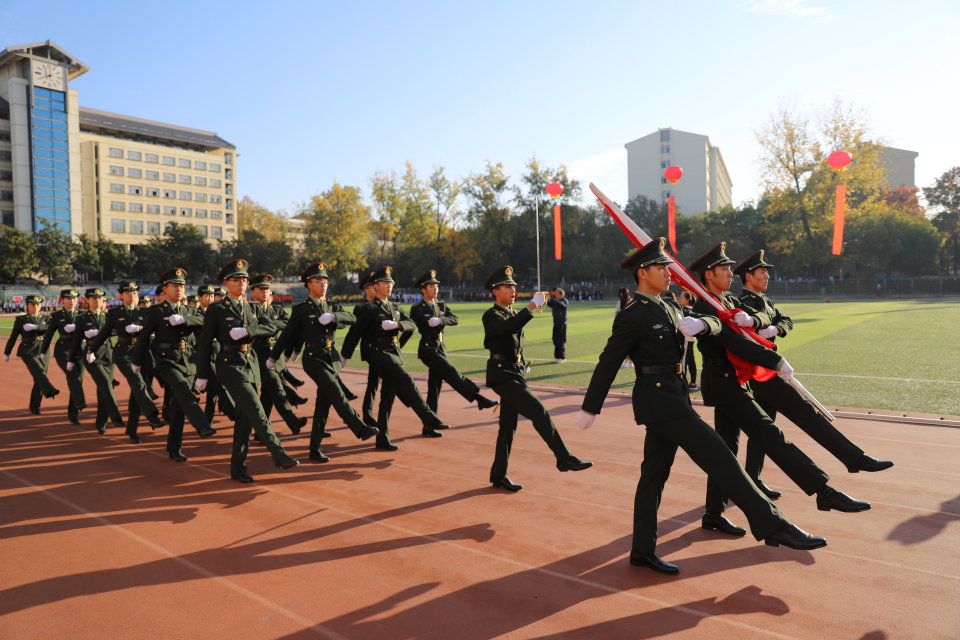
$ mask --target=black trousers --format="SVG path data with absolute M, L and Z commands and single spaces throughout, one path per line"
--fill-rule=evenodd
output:
M 229 392 L 224 388 L 215 372 L 215 366 L 211 366 L 206 391 L 205 413 L 208 423 L 212 423 L 214 420 L 218 402 L 219 408 L 222 413 L 232 420 L 236 420 L 235 408 L 235 404 Z
M 233 436 L 231 461 L 230 465 L 231 475 L 235 475 L 245 469 L 245 463 L 249 447 L 250 432 L 255 432 L 258 441 L 264 444 L 270 452 L 275 464 L 285 451 L 275 433 L 270 426 L 269 421 L 263 410 L 255 383 L 232 384 L 228 390 L 236 405 L 236 419 Z
M 373 409 L 380 380 L 373 366 L 368 364 L 368 368 L 367 383 L 363 398 L 362 407 L 363 418 L 370 423 L 375 421 L 373 413 Z
M 696 384 L 697 378 L 697 368 L 694 343 L 692 342 L 688 344 L 685 359 L 685 363 L 686 381 L 690 384 Z
M 742 429 L 751 440 L 755 440 L 764 452 L 808 495 L 812 495 L 825 486 L 830 477 L 795 445 L 789 441 L 773 421 L 745 391 L 732 401 L 715 407 L 715 425 L 716 431 L 735 456 L 738 450 L 739 433 Z M 728 496 L 720 484 L 711 477 L 708 481 L 706 496 L 706 513 L 721 514 Z
M 46 375 L 46 367 L 39 355 L 30 355 L 20 356 L 33 379 L 33 385 L 31 391 L 29 403 L 29 409 L 39 411 L 42 397 L 51 397 L 56 390 Z
M 300 419 L 294 412 L 293 408 L 288 401 L 281 373 L 266 367 L 266 359 L 262 360 L 258 359 L 260 368 L 261 384 L 260 399 L 263 410 L 269 420 L 274 406 L 292 432 L 299 425 Z
M 323 434 L 331 405 L 344 422 L 358 438 L 365 428 L 363 420 L 350 405 L 343 390 L 336 369 L 330 363 L 310 358 L 302 362 L 303 369 L 317 385 L 317 396 L 309 446 L 311 452 L 319 452 Z
M 168 452 L 179 452 L 182 446 L 184 422 L 188 419 L 197 431 L 202 431 L 210 426 L 205 414 L 192 390 L 193 376 L 186 377 L 177 369 L 162 367 L 158 367 L 157 376 L 165 388 L 165 399 L 169 393 L 170 400 L 167 406 L 167 413 L 166 417 L 169 423 L 166 448 Z
M 734 454 L 716 431 L 691 411 L 691 415 L 648 424 L 644 444 L 644 456 L 635 497 L 632 550 L 633 554 L 654 553 L 657 539 L 657 513 L 677 448 L 681 447 L 718 487 L 727 496 L 746 514 L 752 534 L 758 541 L 786 526 L 787 521 L 776 507 L 763 495 L 741 467 Z
M 518 380 L 499 383 L 491 387 L 501 398 L 498 436 L 496 441 L 494 461 L 490 473 L 490 481 L 493 482 L 506 476 L 511 448 L 518 421 L 518 414 L 530 419 L 537 432 L 546 443 L 555 456 L 558 462 L 568 457 L 570 454 L 544 406 L 537 397 L 532 394 L 524 382 Z
M 757 403 L 772 419 L 776 419 L 778 411 L 801 429 L 846 466 L 854 464 L 863 454 L 863 450 L 853 443 L 815 409 L 815 407 L 786 382 L 776 377 L 766 382 L 751 382 L 750 385 Z M 748 438 L 745 469 L 752 477 L 758 478 L 762 470 L 764 459 L 764 452 L 761 446 Z
M 87 369 L 95 383 L 97 388 L 97 407 L 95 424 L 98 428 L 105 425 L 108 419 L 115 423 L 122 424 L 123 420 L 113 393 L 113 364 L 105 365 L 95 362 L 87 365 Z
M 566 352 L 565 348 L 567 327 L 565 322 L 563 323 L 554 323 L 552 333 L 552 341 L 554 345 L 554 359 L 566 359 Z
M 378 415 L 379 433 L 377 437 L 378 442 L 389 442 L 389 420 L 395 398 L 399 398 L 403 404 L 411 408 L 421 421 L 425 428 L 430 428 L 442 423 L 435 413 L 431 410 L 422 397 L 409 373 L 400 364 L 385 358 L 370 364 L 375 368 L 376 374 L 382 381 L 381 398 Z
M 435 414 L 438 409 L 438 401 L 443 381 L 449 385 L 469 402 L 474 402 L 479 391 L 479 387 L 472 381 L 464 377 L 456 368 L 442 353 L 435 351 L 428 351 L 420 359 L 429 369 L 427 388 L 427 405 Z
M 148 417 L 157 413 L 157 409 L 147 393 L 146 385 L 141 375 L 131 370 L 131 362 L 126 356 L 114 359 L 115 367 L 119 370 L 126 380 L 130 389 L 130 395 L 128 401 L 128 416 L 126 428 L 126 435 L 135 435 L 138 430 L 139 417 L 144 416 Z
M 67 371 L 67 362 L 65 354 L 61 356 L 55 356 L 58 365 L 65 375 L 69 391 L 68 412 L 68 417 L 74 419 L 79 417 L 80 407 L 86 404 L 82 383 L 85 369 L 85 362 L 79 360 L 74 362 L 74 366 L 72 371 Z

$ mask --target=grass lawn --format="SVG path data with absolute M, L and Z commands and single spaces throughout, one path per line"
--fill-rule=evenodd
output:
M 960 302 L 952 301 L 895 301 L 812 302 L 786 301 L 778 306 L 795 321 L 795 330 L 779 343 L 781 352 L 788 358 L 803 383 L 823 402 L 830 405 L 960 415 Z M 527 325 L 525 355 L 534 362 L 529 377 L 531 383 L 585 387 L 609 334 L 614 314 L 614 302 L 571 303 L 568 324 L 567 362 L 562 365 L 552 364 L 551 319 L 548 310 Z M 461 303 L 453 305 L 462 323 L 445 331 L 446 345 L 452 360 L 465 375 L 483 379 L 487 353 L 482 347 L 481 315 L 490 304 Z M 426 370 L 415 355 L 418 341 L 416 336 L 405 347 L 405 361 L 412 372 Z M 630 388 L 634 378 L 633 370 L 623 369 L 618 376 L 615 387 Z M 0 318 L 0 334 L 8 335 L 13 319 Z M 364 366 L 356 357 L 349 366 Z

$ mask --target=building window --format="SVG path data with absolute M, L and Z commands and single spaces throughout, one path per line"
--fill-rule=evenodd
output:
M 224 174 L 224 178 L 227 180 L 232 180 L 233 178 L 232 173 L 232 169 L 226 169 Z
M 233 185 L 228 183 L 226 186 L 225 191 L 226 195 L 233 195 Z
M 209 167 L 209 171 L 218 173 L 221 172 L 221 165 L 218 163 L 210 163 Z
M 160 222 L 147 222 L 147 233 L 151 235 L 159 236 L 160 232 Z
M 108 148 L 108 156 L 114 158 L 123 158 L 123 153 L 122 149 L 116 148 Z
M 222 219 L 222 211 L 216 210 L 212 210 L 210 213 L 210 218 L 213 219 Z
M 183 200 L 192 200 L 192 192 L 188 191 L 181 191 L 179 195 L 180 199 Z
M 661 169 L 665 169 L 670 165 L 669 160 L 662 160 L 661 163 Z
M 208 237 L 208 227 L 205 225 L 197 225 L 196 227 L 197 229 L 203 237 Z
M 176 215 L 177 210 L 176 207 L 172 206 L 165 206 L 164 209 L 164 215 Z
M 0 131 L 0 141 L 4 141 L 9 142 L 11 141 L 11 135 L 9 131 Z
M 204 177 L 195 177 L 194 180 L 194 184 L 198 186 L 207 186 L 207 179 Z
M 660 139 L 661 143 L 670 143 L 670 129 L 660 129 Z
M 111 231 L 114 233 L 125 233 L 126 227 L 125 220 L 119 219 L 111 219 Z
M 228 198 L 225 201 L 225 207 L 228 211 L 229 210 L 233 209 L 233 200 Z
M 143 205 L 140 203 L 129 203 L 129 211 L 136 213 L 143 213 Z
M 145 155 L 145 162 L 155 164 L 159 163 L 159 158 L 157 154 L 147 153 Z
M 222 200 L 222 196 L 221 196 L 217 194 L 214 194 L 210 196 L 210 202 L 215 204 L 219 204 Z
M 224 161 L 227 166 L 232 165 L 232 159 L 233 157 L 232 153 L 225 153 L 224 157 Z
M 160 206 L 156 204 L 148 204 L 147 207 L 147 213 L 150 214 L 159 214 L 160 212 Z
M 222 185 L 222 181 L 219 179 L 214 178 L 210 180 L 210 186 L 214 188 L 220 188 Z
M 15 222 L 14 213 L 12 210 L 2 210 L 0 213 L 0 221 L 3 225 L 12 227 L 15 226 Z
M 144 230 L 144 222 L 137 220 L 131 220 L 130 223 L 130 233 L 135 234 L 143 234 Z
M 226 218 L 225 220 L 226 224 L 234 224 L 234 214 L 230 213 L 226 213 Z
M 180 175 L 179 178 L 179 183 L 182 184 L 191 184 L 192 182 L 191 176 L 187 175 Z
M 151 187 L 152 188 L 147 188 L 146 193 L 147 197 L 159 197 L 160 193 L 160 192 L 159 188 Z
M 13 200 L 13 190 L 0 190 L 0 200 L 11 201 Z
M 212 238 L 223 238 L 223 232 L 222 227 L 216 226 L 212 226 L 210 229 Z
M 665 144 L 661 144 L 661 154 L 666 154 L 670 153 L 670 145 L 671 144 L 667 143 Z
M 0 181 L 5 181 L 12 182 L 13 178 L 13 174 L 12 171 L 4 170 L 0 170 Z
M 175 199 L 176 197 L 176 192 L 175 190 L 165 189 L 163 192 L 163 197 L 167 199 Z
M 127 160 L 140 161 L 142 160 L 142 156 L 141 152 L 137 151 L 127 150 Z
M 120 201 L 111 201 L 110 206 L 111 211 L 125 211 L 125 204 Z
M 128 168 L 127 175 L 132 178 L 142 178 L 142 170 L 137 168 Z
M 123 176 L 124 174 L 123 167 L 110 165 L 109 170 L 109 174 L 116 176 Z
M 172 156 L 163 156 L 162 159 L 162 164 L 164 165 L 171 166 L 175 166 L 176 162 L 175 158 Z
M 203 161 L 194 161 L 194 168 L 198 170 L 206 170 L 207 168 L 207 163 Z
M 192 217 L 192 209 L 190 208 L 181 208 L 180 211 L 180 216 L 183 217 Z
M 202 202 L 206 202 L 207 200 L 207 195 L 204 193 L 197 192 L 194 196 L 195 201 Z
M 110 193 L 124 193 L 124 185 L 119 183 L 110 183 L 109 188 Z
M 176 182 L 176 175 L 173 173 L 169 173 L 165 172 L 164 174 L 163 172 L 163 181 L 166 182 Z
M 160 178 L 160 174 L 156 171 L 155 171 L 150 170 L 146 171 L 146 178 L 149 180 L 158 181 Z
M 195 217 L 198 218 L 207 218 L 208 216 L 208 211 L 205 209 L 196 209 L 195 212 Z
M 0 160 L 12 161 L 12 155 L 11 151 L 4 150 L 0 150 Z
M 132 185 L 128 187 L 128 193 L 131 195 L 138 195 L 136 196 L 142 195 L 144 189 L 140 186 L 134 186 Z
M 179 167 L 184 168 L 191 168 L 191 161 L 188 159 L 180 159 L 179 162 Z

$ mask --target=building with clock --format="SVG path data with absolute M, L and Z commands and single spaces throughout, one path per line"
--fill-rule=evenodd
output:
M 82 107 L 70 82 L 88 71 L 88 67 L 57 44 L 49 41 L 7 47 L 0 52 L 0 223 L 31 233 L 50 223 L 75 236 L 104 237 L 127 246 L 144 243 L 150 236 L 159 236 L 170 222 L 192 224 L 215 245 L 218 240 L 234 240 L 237 235 L 236 204 L 236 147 L 213 132 Z

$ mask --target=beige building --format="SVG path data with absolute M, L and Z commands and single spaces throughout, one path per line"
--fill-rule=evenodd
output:
M 880 146 L 880 160 L 884 167 L 888 188 L 892 190 L 905 186 L 912 187 L 916 186 L 915 171 L 915 162 L 919 152 Z
M 51 41 L 9 47 L 0 52 L 0 213 L 3 223 L 31 233 L 47 221 L 76 236 L 105 237 L 126 246 L 144 243 L 148 238 L 161 235 L 169 223 L 193 224 L 215 247 L 219 240 L 234 240 L 237 235 L 236 204 L 236 151 L 233 145 L 211 132 L 80 107 L 77 92 L 67 85 L 89 68 Z
M 289 218 L 286 220 L 288 227 L 288 241 L 295 254 L 301 254 L 305 250 L 306 230 L 307 220 L 300 218 Z
M 732 183 L 719 149 L 711 144 L 707 136 L 666 128 L 654 132 L 626 144 L 628 155 L 628 198 L 632 200 L 640 194 L 656 202 L 665 202 L 668 196 L 673 195 L 680 213 L 690 215 L 708 211 L 715 211 L 732 203 Z M 663 176 L 663 170 L 672 165 L 680 166 L 683 170 L 683 177 L 677 184 L 671 185 Z

